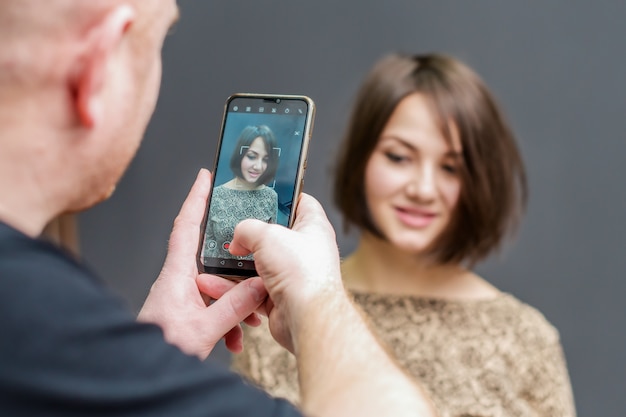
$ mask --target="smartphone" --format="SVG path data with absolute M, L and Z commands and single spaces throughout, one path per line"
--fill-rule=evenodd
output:
M 213 172 L 213 185 L 204 219 L 198 254 L 199 272 L 215 274 L 237 281 L 257 275 L 253 255 L 243 256 L 233 256 L 229 250 L 235 227 L 242 219 L 253 218 L 291 228 L 294 218 L 296 205 L 304 180 L 308 147 L 311 136 L 315 111 L 315 104 L 309 97 L 300 95 L 250 94 L 233 94 L 226 101 L 220 136 L 218 144 Z

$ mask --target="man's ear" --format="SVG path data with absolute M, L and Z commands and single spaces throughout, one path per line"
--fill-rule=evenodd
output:
M 116 50 L 121 44 L 127 31 L 134 21 L 135 17 L 134 9 L 127 5 L 119 5 L 103 14 L 103 16 L 91 26 L 87 33 L 83 47 L 83 52 L 72 75 L 71 86 L 73 90 L 74 105 L 79 121 L 84 127 L 91 128 L 99 122 L 102 116 L 103 103 L 102 90 L 105 85 L 109 62 Z

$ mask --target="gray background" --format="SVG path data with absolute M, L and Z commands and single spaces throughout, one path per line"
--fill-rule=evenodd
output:
M 161 267 L 171 224 L 199 168 L 212 166 L 224 99 L 233 92 L 297 93 L 312 96 L 318 107 L 305 190 L 322 201 L 338 230 L 341 223 L 330 201 L 330 170 L 357 84 L 374 61 L 389 51 L 419 52 L 440 51 L 456 55 L 476 69 L 499 99 L 517 133 L 530 176 L 531 197 L 528 212 L 517 240 L 500 254 L 479 267 L 479 272 L 500 288 L 539 308 L 560 330 L 570 370 L 578 411 L 581 416 L 624 416 L 626 412 L 626 366 L 623 361 L 626 344 L 624 330 L 626 282 L 626 221 L 626 193 L 622 182 L 626 152 L 624 125 L 626 118 L 626 1 L 418 1 L 387 0 L 383 1 L 335 0 L 200 1 L 180 0 L 182 19 L 164 49 L 164 79 L 159 105 L 138 156 L 110 200 L 80 217 L 83 255 L 137 310 Z M 343 254 L 354 246 L 354 237 L 338 235 Z M 215 359 L 225 361 L 223 348 Z

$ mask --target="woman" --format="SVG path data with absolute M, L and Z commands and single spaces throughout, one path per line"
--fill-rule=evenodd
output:
M 497 249 L 516 227 L 526 202 L 526 174 L 513 136 L 487 87 L 471 69 L 453 58 L 438 55 L 405 56 L 392 54 L 376 64 L 360 89 L 339 160 L 335 183 L 335 201 L 344 216 L 346 227 L 355 226 L 361 231 L 357 249 L 342 262 L 345 285 L 370 319 L 376 331 L 405 369 L 425 386 L 442 416 L 575 416 L 572 393 L 558 333 L 537 310 L 499 290 L 470 269 Z M 233 367 L 275 395 L 298 401 L 297 377 L 293 358 L 273 342 L 265 329 L 249 329 L 244 353 L 235 357 Z
M 254 218 L 270 223 L 276 223 L 278 204 L 277 193 L 267 185 L 275 176 L 279 158 L 274 150 L 276 146 L 276 137 L 268 126 L 260 126 L 248 126 L 241 132 L 230 160 L 230 167 L 234 175 L 232 179 L 214 189 L 208 216 L 203 252 L 204 257 L 223 258 L 235 258 L 227 251 L 233 236 L 235 226 L 245 218 Z M 241 259 L 253 259 L 251 255 Z

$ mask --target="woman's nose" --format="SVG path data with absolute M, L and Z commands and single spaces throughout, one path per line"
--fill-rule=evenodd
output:
M 435 173 L 433 169 L 429 167 L 422 167 L 413 174 L 413 178 L 410 179 L 407 185 L 407 193 L 413 197 L 423 199 L 429 199 L 433 198 L 436 192 L 436 182 Z

